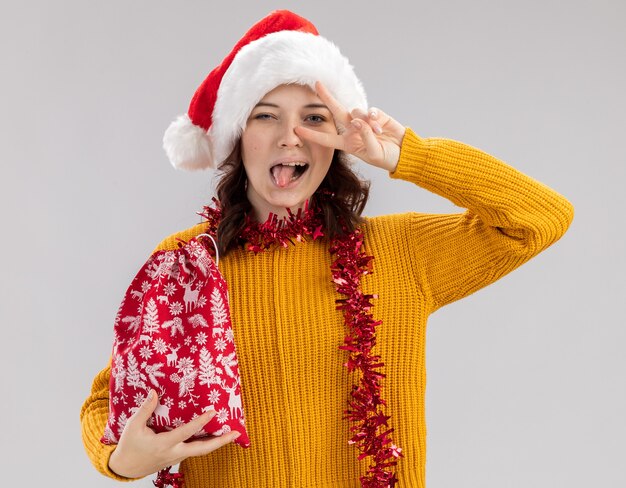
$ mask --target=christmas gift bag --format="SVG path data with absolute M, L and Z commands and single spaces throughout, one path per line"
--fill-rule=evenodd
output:
M 101 442 L 108 444 L 116 444 L 128 419 L 142 403 L 152 388 L 158 393 L 158 405 L 147 424 L 157 433 L 171 430 L 191 420 L 207 410 L 215 410 L 216 414 L 193 438 L 222 434 L 235 430 L 242 434 L 234 441 L 245 448 L 250 444 L 245 427 L 241 395 L 241 386 L 228 301 L 227 285 L 207 248 L 213 240 L 208 234 L 202 234 L 174 250 L 155 252 L 136 275 L 125 295 L 115 320 L 110 382 L 109 417 Z

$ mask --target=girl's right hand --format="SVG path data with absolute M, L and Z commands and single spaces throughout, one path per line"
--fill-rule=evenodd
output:
M 213 451 L 233 441 L 241 434 L 237 431 L 233 431 L 218 437 L 208 437 L 188 442 L 184 442 L 201 429 L 215 415 L 214 411 L 206 412 L 186 424 L 182 425 L 171 431 L 157 434 L 150 429 L 146 424 L 148 420 L 158 405 L 156 392 L 152 389 L 142 405 L 128 420 L 116 448 L 111 455 L 109 461 L 109 468 L 117 475 L 128 478 L 139 478 L 149 475 L 169 466 L 177 464 L 188 457 L 204 455 Z
M 349 111 L 338 101 L 334 98 L 330 92 L 319 80 L 315 85 L 316 93 L 331 112 L 338 134 L 313 130 L 303 126 L 298 126 L 294 129 L 297 135 L 313 143 L 330 148 L 338 149 L 355 156 L 367 163 L 391 172 L 395 172 L 398 162 L 402 143 L 406 128 L 381 110 L 370 107 L 367 112 L 357 109 Z

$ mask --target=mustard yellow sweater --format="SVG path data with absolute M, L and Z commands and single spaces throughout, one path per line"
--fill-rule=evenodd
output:
M 374 302 L 374 317 L 383 321 L 378 330 L 377 352 L 382 356 L 387 376 L 382 394 L 387 399 L 394 439 L 405 454 L 396 468 L 400 487 L 425 487 L 426 429 L 424 410 L 426 325 L 428 316 L 438 308 L 486 286 L 535 256 L 562 236 L 574 216 L 571 204 L 556 192 L 481 151 L 461 143 L 442 139 L 421 139 L 408 129 L 403 141 L 399 165 L 391 177 L 406 180 L 438 194 L 467 209 L 464 213 L 444 215 L 412 213 L 368 218 L 363 226 L 367 253 L 374 255 L 374 274 L 363 277 L 363 291 L 380 295 Z M 334 308 L 337 295 L 330 276 L 331 259 L 326 239 L 277 248 L 257 255 L 238 249 L 220 260 L 219 265 L 229 285 L 232 317 L 242 379 L 243 400 L 252 447 L 245 449 L 232 444 L 206 456 L 188 459 L 181 464 L 188 488 L 284 487 L 357 488 L 366 465 L 357 461 L 354 447 L 348 445 L 349 425 L 342 417 L 352 382 L 343 366 L 347 356 L 339 348 L 345 336 L 342 313 Z M 113 448 L 99 442 L 107 419 L 110 369 L 106 368 L 97 375 L 81 413 L 84 446 L 95 467 L 106 475 L 121 480 L 106 466 Z M 175 249 L 179 238 L 187 240 L 205 230 L 204 223 L 164 239 L 157 249 Z

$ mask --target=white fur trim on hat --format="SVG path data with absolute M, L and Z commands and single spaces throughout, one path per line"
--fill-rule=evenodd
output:
M 206 131 L 202 128 L 193 124 L 188 115 L 186 114 L 180 116 L 170 124 L 163 137 L 163 146 L 169 159 L 174 167 L 186 170 L 198 170 L 205 169 L 210 166 L 213 160 L 211 146 L 212 146 L 210 138 Z
M 348 110 L 356 108 L 367 110 L 367 103 L 364 89 L 348 60 L 333 43 L 318 35 L 297 31 L 280 31 L 265 36 L 243 47 L 238 53 L 222 79 L 217 95 L 213 116 L 213 121 L 208 133 L 212 143 L 212 152 L 214 164 L 219 164 L 228 156 L 239 139 L 254 106 L 269 92 L 280 85 L 292 83 L 306 85 L 314 89 L 315 81 L 321 81 L 335 98 Z

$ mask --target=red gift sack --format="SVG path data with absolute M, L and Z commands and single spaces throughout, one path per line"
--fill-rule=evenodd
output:
M 242 433 L 234 442 L 246 448 L 250 443 L 245 427 L 241 395 L 241 386 L 228 300 L 227 285 L 216 264 L 205 246 L 213 238 L 203 233 L 175 250 L 159 251 L 153 254 L 134 278 L 121 304 L 115 320 L 110 382 L 109 417 L 101 442 L 108 444 L 117 443 L 127 421 L 143 402 L 151 388 L 158 392 L 158 405 L 147 424 L 157 433 L 171 430 L 191 420 L 207 410 L 215 410 L 216 414 L 193 438 L 222 434 L 235 430 Z

